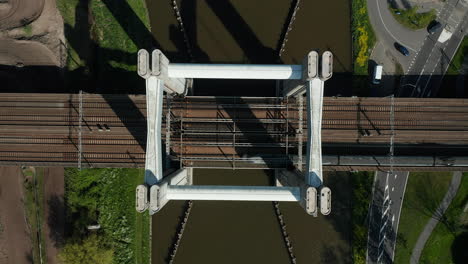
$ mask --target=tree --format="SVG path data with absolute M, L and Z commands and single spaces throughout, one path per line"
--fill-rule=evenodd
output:
M 95 235 L 91 235 L 82 241 L 78 243 L 67 243 L 59 253 L 59 259 L 61 263 L 66 264 L 111 264 L 113 260 L 113 249 L 104 248 L 99 238 Z

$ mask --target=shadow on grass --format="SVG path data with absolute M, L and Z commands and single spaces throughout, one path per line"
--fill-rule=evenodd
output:
M 50 238 L 54 245 L 54 247 L 58 248 L 62 247 L 64 242 L 65 208 L 63 197 L 60 197 L 54 194 L 47 202 L 49 209 L 49 215 L 47 221 L 49 227 L 50 233 Z
M 466 247 L 468 244 L 468 232 L 464 232 L 456 237 L 451 247 L 452 256 L 452 260 L 454 264 L 461 264 L 465 263 L 468 258 L 468 252 Z

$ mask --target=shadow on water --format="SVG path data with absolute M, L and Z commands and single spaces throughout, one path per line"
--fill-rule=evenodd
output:
M 326 179 L 326 185 L 331 188 L 333 188 L 333 196 L 332 211 L 334 215 L 329 218 L 335 230 L 341 235 L 343 240 L 350 241 L 350 222 L 346 221 L 343 221 L 342 217 L 346 219 L 350 217 L 351 202 L 352 198 L 351 193 L 349 189 L 349 185 L 342 183 L 350 181 L 350 176 L 348 172 L 328 172 Z
M 258 64 L 273 64 L 278 62 L 278 56 L 276 51 L 263 45 L 256 35 L 231 3 L 228 1 L 206 0 L 209 6 L 231 35 L 239 46 L 244 52 L 248 58 L 249 63 Z
M 348 263 L 352 263 L 351 259 L 349 257 L 349 250 L 343 247 L 337 246 L 331 246 L 323 245 L 321 250 L 320 259 L 321 263 L 340 263 L 344 264 Z

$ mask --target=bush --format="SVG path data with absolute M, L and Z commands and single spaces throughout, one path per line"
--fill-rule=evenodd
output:
M 113 260 L 113 250 L 103 247 L 103 243 L 99 237 L 95 235 L 91 235 L 85 239 L 81 242 L 77 243 L 67 243 L 61 250 L 59 254 L 59 260 L 64 264 L 111 264 Z
M 391 11 L 398 22 L 408 28 L 415 30 L 424 28 L 428 26 L 430 22 L 436 18 L 436 13 L 434 9 L 428 12 L 421 13 L 417 13 L 418 7 L 416 6 L 406 10 L 402 9 L 390 8 Z M 401 14 L 397 15 L 397 13 L 398 12 Z
M 149 259 L 149 214 L 137 214 L 135 208 L 135 187 L 144 181 L 144 171 L 140 169 L 88 169 L 80 170 L 68 168 L 66 172 L 66 202 L 69 209 L 69 220 L 74 232 L 71 236 L 77 242 L 87 235 L 87 225 L 99 223 L 101 227 L 99 231 L 101 241 L 114 249 L 113 264 L 147 263 Z
M 353 45 L 354 71 L 354 75 L 368 75 L 368 62 L 370 54 L 370 49 L 374 46 L 376 39 L 371 25 L 369 19 L 367 9 L 367 4 L 366 0 L 353 0 L 352 3 L 352 23 Z M 360 86 L 363 84 L 357 84 Z

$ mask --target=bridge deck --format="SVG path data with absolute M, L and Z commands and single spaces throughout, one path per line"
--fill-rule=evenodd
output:
M 300 121 L 298 103 L 291 99 L 271 98 L 195 97 L 174 98 L 165 104 L 165 115 L 162 134 L 164 139 L 170 139 L 170 157 L 186 166 L 201 167 L 225 167 L 248 168 L 285 167 L 297 155 L 300 137 L 296 133 Z M 78 150 L 79 112 L 79 96 L 70 94 L 2 94 L 0 101 L 0 164 L 28 164 L 77 166 L 79 158 Z M 84 94 L 82 104 L 82 165 L 92 167 L 144 167 L 146 137 L 146 98 L 142 95 L 98 95 Z M 468 100 L 456 99 L 427 99 L 395 98 L 395 155 L 429 156 L 433 155 L 454 156 L 466 156 L 468 143 Z M 324 159 L 333 156 L 350 155 L 385 156 L 388 152 L 391 132 L 390 127 L 390 98 L 324 98 L 322 129 L 322 136 Z M 364 169 L 364 165 L 352 166 L 340 164 L 339 159 L 336 164 L 323 164 L 327 169 Z M 170 123 L 165 119 L 170 111 Z M 405 170 L 412 166 L 400 166 Z M 307 140 L 306 131 L 302 140 Z M 307 124 L 302 120 L 305 130 Z M 170 128 L 166 134 L 167 124 Z

